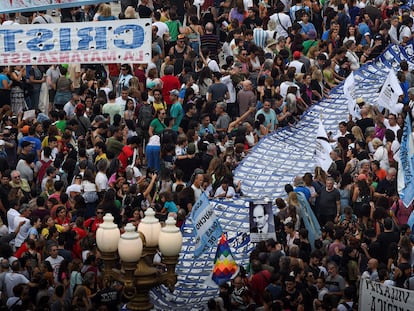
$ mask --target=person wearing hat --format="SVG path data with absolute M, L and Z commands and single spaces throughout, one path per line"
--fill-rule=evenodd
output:
M 274 50 L 276 46 L 277 42 L 275 39 L 271 38 L 266 41 L 266 47 L 264 48 L 264 52 L 267 57 L 267 55 L 271 56 L 271 59 L 275 58 L 274 57 Z
M 293 60 L 287 65 L 290 67 L 294 67 L 296 70 L 296 74 L 301 73 L 305 73 L 305 68 L 304 64 L 300 61 L 299 60 L 301 56 L 301 53 L 298 51 L 294 51 L 293 56 Z
M 175 59 L 174 66 L 174 75 L 179 75 L 183 69 L 184 65 L 184 59 L 186 59 L 187 54 L 192 50 L 190 46 L 186 44 L 186 36 L 183 34 L 178 34 L 176 44 L 171 47 L 169 51 L 169 55 L 173 57 Z

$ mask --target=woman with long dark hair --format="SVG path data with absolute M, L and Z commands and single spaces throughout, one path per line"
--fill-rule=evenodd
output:
M 256 118 L 254 126 L 256 132 L 259 139 L 265 136 L 269 133 L 269 129 L 264 125 L 265 119 L 265 118 L 264 114 L 260 113 Z
M 115 199 L 116 199 L 116 193 L 114 189 L 108 189 L 105 193 L 103 199 L 99 205 L 97 207 L 103 209 L 105 213 L 111 213 L 114 218 L 114 222 L 120 227 L 122 223 L 122 220 L 120 208 L 117 203 Z
M 367 204 L 371 201 L 372 196 L 372 192 L 367 182 L 367 176 L 364 174 L 359 174 L 358 178 L 353 190 L 352 196 L 352 200 L 354 212 L 357 216 L 359 220 L 360 219 L 364 213 L 363 212 L 363 206 Z

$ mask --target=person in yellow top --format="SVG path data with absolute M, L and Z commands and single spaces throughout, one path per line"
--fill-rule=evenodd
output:
M 163 99 L 162 96 L 162 91 L 159 89 L 154 89 L 153 92 L 153 96 L 154 100 L 152 103 L 155 111 L 166 110 L 167 108 L 166 104 Z
M 104 159 L 109 160 L 107 159 L 106 150 L 106 146 L 104 142 L 100 141 L 99 141 L 94 144 L 94 149 L 96 156 L 95 161 L 94 163 L 96 164 L 100 161 L 98 160 Z
M 42 229 L 41 234 L 45 239 L 50 239 L 49 235 L 51 232 L 53 236 L 54 232 L 55 232 L 59 233 L 67 231 L 69 227 L 65 227 L 55 223 L 55 222 L 52 216 L 49 216 L 45 217 L 43 222 L 44 222 L 45 227 Z

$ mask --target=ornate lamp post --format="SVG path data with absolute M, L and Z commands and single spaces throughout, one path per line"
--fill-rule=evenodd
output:
M 138 227 L 138 232 L 133 224 L 128 223 L 125 228 L 125 233 L 120 236 L 119 230 L 113 222 L 113 218 L 111 214 L 105 214 L 104 221 L 99 227 L 96 236 L 97 245 L 102 254 L 102 259 L 104 262 L 104 277 L 112 277 L 124 283 L 124 296 L 129 299 L 127 306 L 130 310 L 146 311 L 153 309 L 153 304 L 150 302 L 149 291 L 160 284 L 165 284 L 172 291 L 177 280 L 175 272 L 175 267 L 177 263 L 182 244 L 182 236 L 180 231 L 175 225 L 175 220 L 169 217 L 166 222 L 166 226 L 162 228 L 158 220 L 154 217 L 155 213 L 150 207 L 145 213 L 145 215 Z M 156 252 L 157 245 L 162 254 L 162 262 L 168 268 L 163 272 L 153 266 L 153 258 Z M 113 269 L 118 259 L 118 254 L 121 262 L 123 272 L 118 272 Z

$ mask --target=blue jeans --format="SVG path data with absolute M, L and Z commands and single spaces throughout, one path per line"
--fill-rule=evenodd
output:
M 158 171 L 159 173 L 160 169 L 160 146 L 157 146 L 147 145 L 146 148 L 147 170 L 148 168 L 152 168 Z

